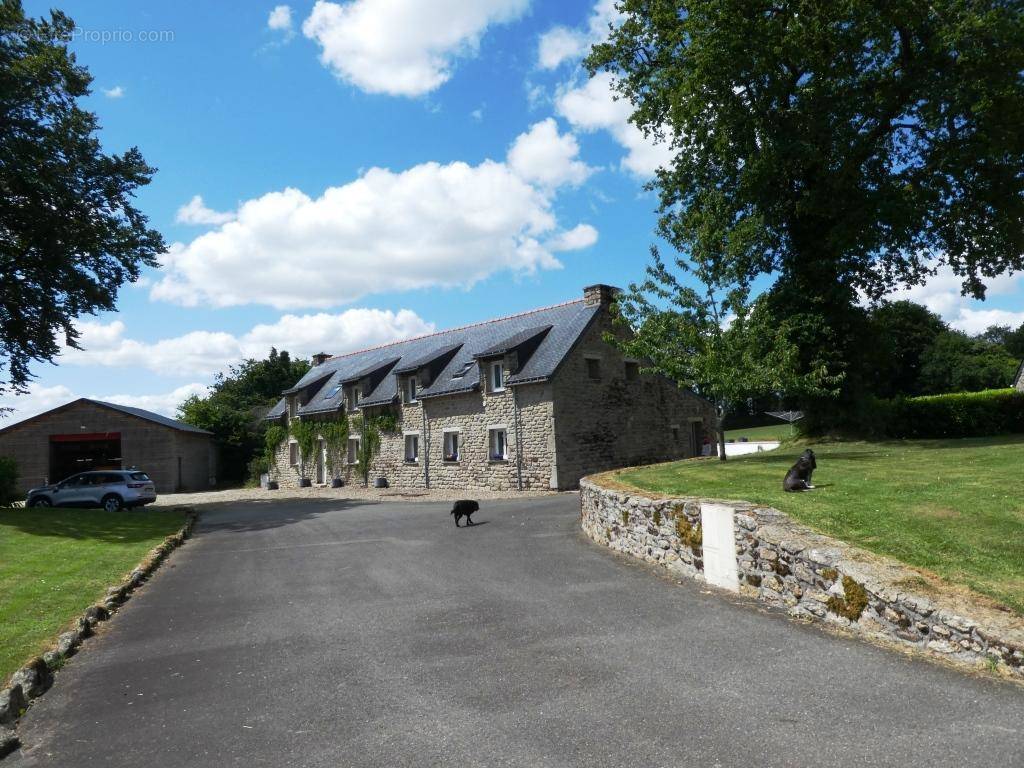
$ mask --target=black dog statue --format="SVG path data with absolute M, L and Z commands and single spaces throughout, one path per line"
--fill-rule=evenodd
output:
M 455 523 L 456 527 L 460 527 L 459 522 L 462 517 L 466 517 L 467 522 L 467 526 L 475 525 L 471 519 L 471 515 L 475 512 L 479 510 L 479 505 L 477 501 L 471 500 L 456 500 L 450 514 L 455 517 Z
M 815 488 L 811 483 L 812 472 L 817 468 L 815 454 L 811 449 L 807 449 L 797 460 L 787 473 L 784 480 L 783 487 L 785 492 L 798 492 Z

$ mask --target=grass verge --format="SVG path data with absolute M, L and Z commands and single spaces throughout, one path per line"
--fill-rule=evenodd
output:
M 658 494 L 745 500 L 772 506 L 826 534 L 929 571 L 947 581 L 977 590 L 1024 616 L 1024 435 L 985 438 L 880 442 L 793 443 L 771 452 L 752 454 L 722 462 L 715 459 L 691 460 L 615 472 L 612 477 L 622 484 Z M 801 451 L 808 446 L 816 451 L 819 468 L 812 478 L 818 489 L 797 495 L 782 492 L 782 477 Z
M 113 514 L 98 510 L 72 509 L 0 509 L 0 684 L 28 660 L 50 647 L 59 631 L 91 605 L 103 598 L 106 588 L 118 584 L 158 543 L 181 528 L 185 521 L 184 512 L 167 510 L 125 511 Z

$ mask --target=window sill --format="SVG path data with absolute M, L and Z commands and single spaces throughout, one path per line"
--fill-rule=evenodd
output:
M 455 465 L 459 464 L 461 460 L 459 459 L 443 459 L 442 463 L 445 464 Z
M 418 459 L 405 459 L 403 463 L 407 465 L 418 465 L 419 463 Z

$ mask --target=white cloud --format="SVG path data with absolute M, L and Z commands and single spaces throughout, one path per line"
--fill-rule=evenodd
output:
M 233 220 L 236 214 L 229 212 L 218 212 L 207 207 L 204 203 L 202 196 L 196 194 L 189 202 L 179 208 L 176 214 L 175 221 L 178 223 L 194 225 L 220 225 Z
M 209 394 L 209 386 L 198 383 L 189 383 L 166 393 L 137 395 L 117 394 L 101 396 L 91 396 L 89 398 L 147 410 L 171 417 L 176 417 L 177 407 L 188 398 L 194 395 L 203 397 Z
M 942 266 L 924 284 L 896 290 L 889 293 L 886 298 L 893 301 L 908 300 L 921 304 L 940 316 L 954 328 L 973 334 L 981 333 L 992 325 L 1009 325 L 1015 328 L 1024 322 L 1024 311 L 1015 311 L 991 308 L 986 308 L 984 303 L 961 295 L 962 279 L 954 274 L 949 267 Z M 1024 293 L 1024 272 L 1010 275 L 1005 274 L 986 280 L 986 296 L 990 298 Z
M 108 89 L 101 89 L 103 93 L 107 98 L 114 99 L 120 99 L 126 94 L 126 90 L 123 86 L 117 85 Z
M 239 340 L 244 357 L 264 358 L 271 346 L 289 351 L 293 355 L 306 358 L 321 351 L 337 355 L 431 333 L 436 330 L 434 325 L 425 321 L 414 312 L 406 309 L 396 311 L 356 308 L 337 314 L 320 313 L 311 315 L 284 315 L 276 323 L 257 325 Z
M 192 307 L 200 304 L 220 307 L 256 303 L 283 309 L 334 307 L 368 294 L 438 287 L 468 287 L 500 271 L 531 274 L 540 269 L 558 269 L 562 265 L 540 241 L 560 229 L 552 208 L 552 189 L 531 184 L 507 164 L 486 160 L 478 165 L 425 163 L 399 173 L 374 167 L 349 184 L 329 188 L 317 199 L 291 188 L 242 203 L 236 219 L 187 243 L 174 243 L 164 257 L 163 278 L 152 288 L 151 297 Z M 580 176 L 582 169 L 569 157 L 562 156 L 561 179 L 547 178 L 550 184 Z M 566 148 L 566 138 L 560 137 L 559 146 Z
M 554 118 L 548 118 L 535 124 L 525 133 L 519 135 L 508 152 L 508 165 L 523 179 L 549 189 L 553 189 L 565 184 L 580 185 L 595 170 L 578 160 L 579 146 L 575 137 L 571 134 L 560 135 Z
M 620 163 L 624 169 L 640 177 L 651 177 L 657 168 L 671 163 L 673 156 L 669 141 L 654 142 L 646 136 L 628 120 L 634 108 L 626 98 L 615 98 L 615 93 L 612 89 L 613 77 L 610 73 L 600 72 L 580 87 L 562 86 L 556 98 L 556 110 L 575 128 L 585 132 L 606 131 L 628 152 Z
M 555 69 L 565 62 L 579 59 L 588 53 L 592 45 L 607 38 L 609 26 L 618 22 L 620 16 L 615 7 L 616 0 L 598 0 L 589 18 L 585 29 L 577 29 L 557 26 L 540 36 L 538 50 L 538 65 L 544 69 Z
M 338 314 L 284 315 L 275 323 L 257 325 L 241 336 L 220 332 L 196 331 L 152 342 L 145 342 L 125 337 L 126 325 L 118 320 L 107 323 L 85 321 L 78 324 L 82 349 L 63 348 L 59 362 L 65 365 L 116 367 L 150 371 L 163 376 L 211 376 L 246 358 L 264 358 L 272 346 L 300 357 L 308 357 L 320 351 L 339 354 L 434 332 L 434 326 L 409 310 L 390 311 L 356 308 Z
M 74 392 L 64 385 L 58 385 L 46 387 L 36 382 L 28 384 L 28 391 L 23 394 L 15 394 L 8 392 L 0 393 L 0 429 L 13 423 L 61 405 L 75 399 Z
M 286 33 L 289 37 L 293 32 L 292 9 L 287 5 L 278 5 L 273 8 L 269 14 L 267 22 L 267 27 L 271 30 Z
M 11 408 L 10 412 L 0 416 L 0 429 L 22 420 L 71 402 L 82 396 L 62 384 L 48 387 L 34 383 L 29 386 L 29 391 L 22 395 L 7 394 L 0 396 L 0 408 Z M 208 393 L 208 386 L 198 383 L 190 383 L 168 392 L 140 395 L 115 394 L 101 395 L 91 394 L 85 396 L 92 399 L 140 408 L 173 417 L 179 404 L 192 395 L 204 395 Z
M 470 113 L 471 117 L 477 122 L 481 122 L 483 118 L 484 114 L 484 107 L 482 106 L 474 110 Z
M 1015 329 L 1024 323 L 1024 311 L 1013 311 L 998 309 L 979 310 L 968 308 L 961 308 L 959 314 L 952 323 L 953 326 L 972 335 L 980 334 L 992 326 L 1009 326 Z
M 414 97 L 434 91 L 451 77 L 455 59 L 476 55 L 481 37 L 489 25 L 516 20 L 528 9 L 529 0 L 363 0 L 340 3 L 318 0 L 301 28 L 305 36 L 317 42 L 322 49 L 320 59 L 338 78 L 367 92 Z
M 598 231 L 589 224 L 581 224 L 570 230 L 559 234 L 547 241 L 546 246 L 551 250 L 556 252 L 577 250 L 589 247 L 595 244 L 598 239 Z

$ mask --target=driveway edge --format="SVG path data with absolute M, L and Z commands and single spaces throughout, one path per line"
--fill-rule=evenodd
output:
M 16 730 L 17 723 L 32 701 L 45 693 L 54 684 L 54 673 L 62 667 L 66 659 L 74 655 L 84 640 L 94 634 L 94 628 L 100 623 L 109 619 L 160 566 L 174 550 L 181 546 L 191 535 L 199 514 L 191 508 L 182 508 L 186 514 L 186 521 L 179 531 L 166 537 L 162 543 L 153 548 L 119 585 L 109 587 L 102 602 L 92 605 L 74 623 L 74 628 L 60 634 L 54 647 L 32 660 L 12 675 L 10 685 L 0 691 L 0 760 L 20 746 Z
M 886 645 L 1024 683 L 1024 624 L 1015 615 L 976 603 L 951 589 L 941 593 L 937 580 L 890 558 L 882 557 L 802 526 L 777 509 L 747 502 L 690 497 L 658 498 L 602 486 L 592 476 L 580 482 L 581 526 L 589 538 L 612 549 L 662 567 L 677 575 L 714 583 L 705 572 L 706 555 L 701 522 L 708 509 L 729 515 L 735 549 L 724 553 L 734 568 L 732 591 L 756 599 L 796 619 L 842 629 Z M 919 589 L 930 586 L 927 597 Z

